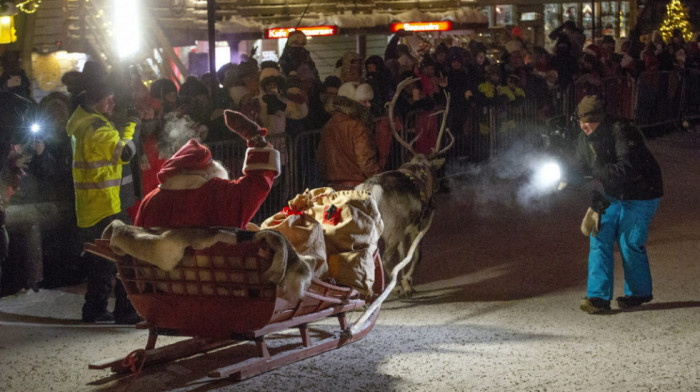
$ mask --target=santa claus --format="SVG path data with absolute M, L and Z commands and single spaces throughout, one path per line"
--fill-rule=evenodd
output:
M 267 132 L 238 112 L 225 110 L 225 118 L 227 127 L 247 141 L 248 147 L 243 167 L 243 176 L 234 180 L 229 180 L 227 170 L 218 162 L 213 160 L 210 150 L 193 139 L 188 142 L 168 160 L 164 164 L 157 175 L 159 186 L 143 198 L 135 220 L 135 225 L 143 227 L 204 227 L 219 226 L 245 228 L 269 193 L 274 179 L 280 172 L 280 161 L 279 152 L 263 139 Z

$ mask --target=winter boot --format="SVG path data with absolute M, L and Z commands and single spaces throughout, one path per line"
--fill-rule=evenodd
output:
M 650 295 L 648 296 L 628 296 L 616 297 L 616 301 L 620 309 L 625 309 L 638 307 L 645 303 L 650 302 L 654 297 Z
M 89 314 L 83 313 L 82 320 L 84 322 L 89 323 L 106 324 L 113 323 L 115 320 L 113 313 L 108 311 L 105 311 L 99 314 Z
M 611 310 L 610 305 L 610 301 L 599 298 L 591 297 L 592 298 L 586 297 L 581 301 L 580 306 L 581 310 L 590 314 L 603 314 L 608 312 Z

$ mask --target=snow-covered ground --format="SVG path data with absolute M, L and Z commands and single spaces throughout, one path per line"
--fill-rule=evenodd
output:
M 0 391 L 15 391 L 347 391 L 700 391 L 700 262 L 700 133 L 672 134 L 648 143 L 662 166 L 666 194 L 651 227 L 648 245 L 655 290 L 653 302 L 637 311 L 614 311 L 611 315 L 591 316 L 578 310 L 579 299 L 585 295 L 587 242 L 578 229 L 586 206 L 585 194 L 571 189 L 530 199 L 520 198 L 522 184 L 505 179 L 452 184 L 452 193 L 439 195 L 439 213 L 422 245 L 423 259 L 416 272 L 419 294 L 412 300 L 393 299 L 383 305 L 377 325 L 364 339 L 341 348 L 238 383 L 206 379 L 207 371 L 226 365 L 242 353 L 237 347 L 149 368 L 136 377 L 113 377 L 108 370 L 88 370 L 88 364 L 144 347 L 148 332 L 127 327 L 86 325 L 78 322 L 84 286 L 25 293 L 0 299 Z M 618 264 L 615 295 L 622 294 L 622 272 Z M 164 343 L 176 338 L 161 337 Z

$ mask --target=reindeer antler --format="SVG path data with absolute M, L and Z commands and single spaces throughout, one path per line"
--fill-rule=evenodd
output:
M 433 115 L 443 114 L 442 122 L 438 134 L 435 147 L 431 148 L 431 152 L 429 158 L 432 158 L 443 154 L 453 146 L 455 142 L 455 138 L 451 131 L 450 131 L 449 127 L 446 127 L 448 116 L 450 104 L 450 95 L 447 91 L 443 91 L 446 97 L 445 109 L 435 113 Z M 445 132 L 445 130 L 450 137 L 450 141 L 446 147 L 440 150 L 440 146 Z
M 414 82 L 420 80 L 419 78 L 406 78 L 397 85 L 396 91 L 391 101 L 386 103 L 388 109 L 389 121 L 391 130 L 393 135 L 401 145 L 403 145 L 412 155 L 416 155 L 413 145 L 421 135 L 423 133 L 421 132 L 410 142 L 406 142 L 399 134 L 396 128 L 396 125 L 394 121 L 394 117 L 393 110 L 398 99 L 403 89 Z

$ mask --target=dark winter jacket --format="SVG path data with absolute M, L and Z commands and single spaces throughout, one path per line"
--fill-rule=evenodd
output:
M 392 99 L 393 92 L 392 80 L 393 78 L 391 72 L 386 66 L 380 56 L 369 56 L 365 61 L 365 67 L 368 64 L 374 64 L 376 67 L 376 71 L 372 72 L 367 72 L 366 77 L 366 82 L 371 86 L 374 93 L 374 97 L 371 101 L 371 106 L 370 110 L 375 117 L 381 117 L 384 113 L 385 103 Z
M 601 182 L 606 194 L 622 200 L 648 200 L 658 198 L 663 195 L 663 187 L 661 170 L 657 162 L 645 144 L 641 132 L 632 125 L 621 122 L 614 122 L 608 118 L 589 136 L 582 132 L 579 136 L 576 151 L 576 157 L 582 170 L 590 169 L 594 178 Z

